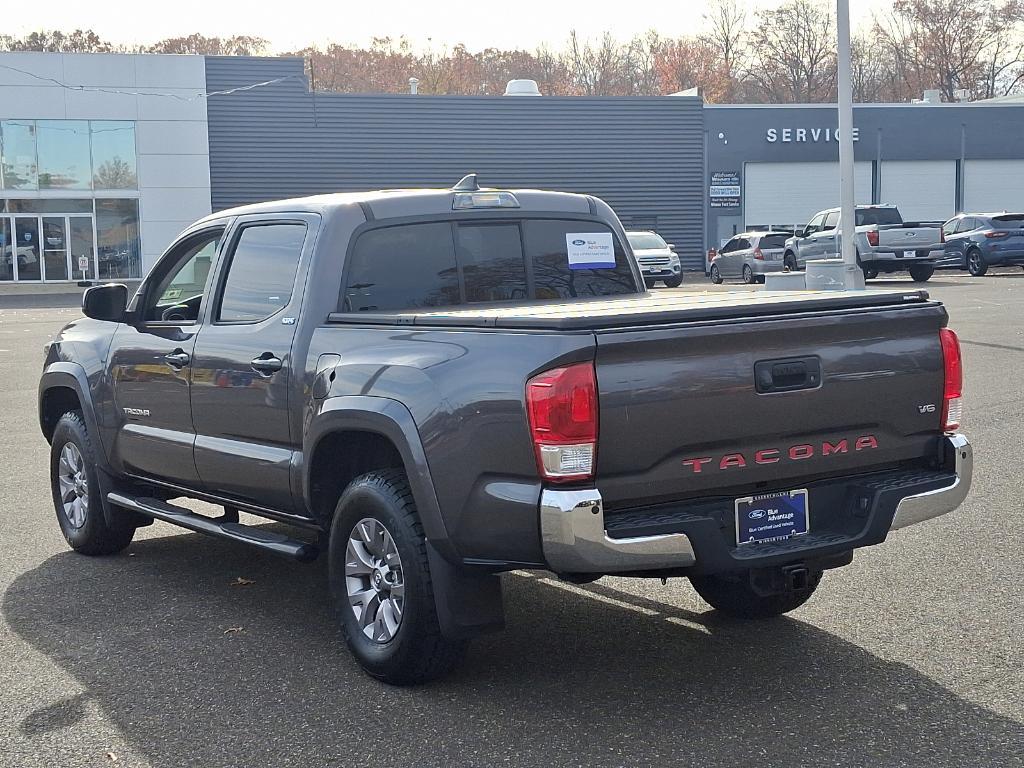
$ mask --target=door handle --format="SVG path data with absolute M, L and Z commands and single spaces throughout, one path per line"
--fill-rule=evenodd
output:
M 174 352 L 166 355 L 164 357 L 165 362 L 171 367 L 177 370 L 179 370 L 189 364 L 191 359 L 189 354 L 180 349 L 179 349 Z
M 265 376 L 269 376 L 283 368 L 283 361 L 269 352 L 267 352 L 251 361 L 251 367 L 260 374 Z

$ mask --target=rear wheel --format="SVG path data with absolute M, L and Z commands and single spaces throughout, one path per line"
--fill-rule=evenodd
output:
M 751 284 L 755 282 L 755 278 L 752 271 L 751 267 L 748 265 L 744 265 L 742 272 L 742 280 L 744 284 Z
M 805 603 L 812 595 L 820 582 L 822 574 L 821 569 L 808 572 L 806 588 L 765 595 L 755 590 L 747 574 L 731 575 L 691 576 L 690 580 L 695 590 L 701 598 L 719 612 L 736 618 L 747 619 L 764 619 L 780 615 L 796 609 Z
M 52 496 L 59 525 L 66 540 L 73 550 L 88 555 L 110 555 L 120 552 L 129 545 L 136 529 L 131 526 L 115 527 L 108 525 L 103 509 L 103 502 L 96 460 L 96 450 L 81 412 L 73 411 L 63 415 L 56 425 L 52 438 L 50 467 Z
M 931 278 L 934 272 L 934 267 L 930 265 L 918 265 L 910 267 L 909 271 L 912 278 L 915 282 L 926 282 Z
M 717 265 L 711 265 L 710 276 L 711 281 L 715 284 L 721 284 L 723 281 L 720 271 Z
M 442 637 L 435 605 L 423 531 L 405 474 L 394 469 L 369 473 L 357 478 L 347 487 L 337 505 L 329 542 L 329 564 L 331 587 L 341 615 L 341 628 L 349 648 L 365 671 L 377 679 L 396 685 L 416 684 L 442 676 L 459 663 L 467 644 Z
M 864 274 L 865 279 L 873 279 L 877 277 L 879 273 L 877 269 L 866 267 L 862 267 Z
M 676 276 L 664 280 L 666 287 L 671 288 L 677 288 L 682 284 L 683 280 L 682 276 Z
M 973 276 L 984 276 L 988 270 L 988 265 L 980 249 L 976 248 L 971 248 L 967 254 L 967 265 L 969 273 Z

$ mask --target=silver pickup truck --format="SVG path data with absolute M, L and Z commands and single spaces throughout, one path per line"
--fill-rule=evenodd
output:
M 858 205 L 856 209 L 855 241 L 858 261 L 868 279 L 876 277 L 880 273 L 907 271 L 916 282 L 926 282 L 934 273 L 935 261 L 931 252 L 943 250 L 944 238 L 941 226 L 920 225 L 905 222 L 895 205 Z M 804 229 L 786 242 L 783 264 L 792 270 L 803 269 L 807 259 L 840 258 L 840 208 L 832 208 L 815 214 Z

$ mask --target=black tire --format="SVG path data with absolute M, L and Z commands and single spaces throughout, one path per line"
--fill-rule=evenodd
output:
M 712 264 L 710 271 L 710 278 L 712 283 L 717 284 L 721 284 L 723 280 L 717 265 Z
M 96 460 L 97 452 L 81 412 L 73 411 L 63 415 L 56 425 L 52 438 L 50 463 L 51 489 L 56 516 L 63 535 L 71 548 L 77 552 L 93 556 L 113 555 L 123 550 L 131 543 L 135 530 L 134 526 L 109 526 L 103 511 L 103 494 Z M 61 477 L 69 478 L 71 466 L 66 457 L 76 453 L 81 462 L 81 470 L 75 473 L 80 479 L 72 484 L 69 480 L 62 490 Z M 73 505 L 77 496 L 80 506 L 72 512 L 65 508 L 65 501 Z
M 651 289 L 657 286 L 657 280 L 647 279 L 645 277 L 644 281 L 646 289 Z
M 756 280 L 753 274 L 751 267 L 748 265 L 744 265 L 742 271 L 742 282 L 745 284 L 753 284 Z
M 669 288 L 676 288 L 680 286 L 683 282 L 683 276 L 676 276 L 674 277 L 665 279 L 664 282 L 665 286 Z
M 808 573 L 808 588 L 801 590 L 769 595 L 762 595 L 755 591 L 745 573 L 737 576 L 691 576 L 690 580 L 695 590 L 701 598 L 719 612 L 732 617 L 742 619 L 765 619 L 781 615 L 802 606 L 813 594 L 821 580 L 822 571 L 816 570 Z
M 873 279 L 877 277 L 879 273 L 877 269 L 865 267 L 862 267 L 864 274 L 865 279 Z
M 931 278 L 934 273 L 934 266 L 930 265 L 917 265 L 909 267 L 909 272 L 912 279 L 916 282 L 926 282 Z
M 798 268 L 796 260 L 795 255 L 788 251 L 784 256 L 784 269 L 788 269 L 790 271 L 797 271 Z
M 971 248 L 967 253 L 967 267 L 970 274 L 977 277 L 984 276 L 988 270 L 988 265 L 980 249 L 976 248 Z
M 450 671 L 460 662 L 465 652 L 466 642 L 448 640 L 442 636 L 437 615 L 423 531 L 406 476 L 401 470 L 390 469 L 368 473 L 353 480 L 339 498 L 331 528 L 329 551 L 329 567 L 331 588 L 341 617 L 341 628 L 349 649 L 366 672 L 374 678 L 393 685 L 412 685 L 438 678 Z M 391 537 L 400 560 L 400 571 L 404 589 L 400 620 L 392 637 L 385 641 L 372 639 L 364 633 L 348 595 L 346 571 L 347 547 L 357 524 L 367 519 L 376 520 Z

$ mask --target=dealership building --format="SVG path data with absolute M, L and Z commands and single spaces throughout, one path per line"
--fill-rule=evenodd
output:
M 247 202 L 335 191 L 417 186 L 449 186 L 469 170 L 478 172 L 484 185 L 562 189 L 598 195 L 614 206 L 627 228 L 654 229 L 675 245 L 687 267 L 701 269 L 707 249 L 749 226 L 801 226 L 818 210 L 837 204 L 838 172 L 835 110 L 817 105 L 705 105 L 699 96 L 633 97 L 516 97 L 334 94 L 310 92 L 302 59 L 286 58 L 92 54 L 0 53 L 0 284 L 30 291 L 42 283 L 67 283 L 81 279 L 126 280 L 140 278 L 182 228 L 205 214 Z M 1024 210 L 1024 102 L 998 101 L 966 104 L 858 105 L 854 110 L 857 200 L 898 204 L 907 220 L 944 220 L 958 211 Z

